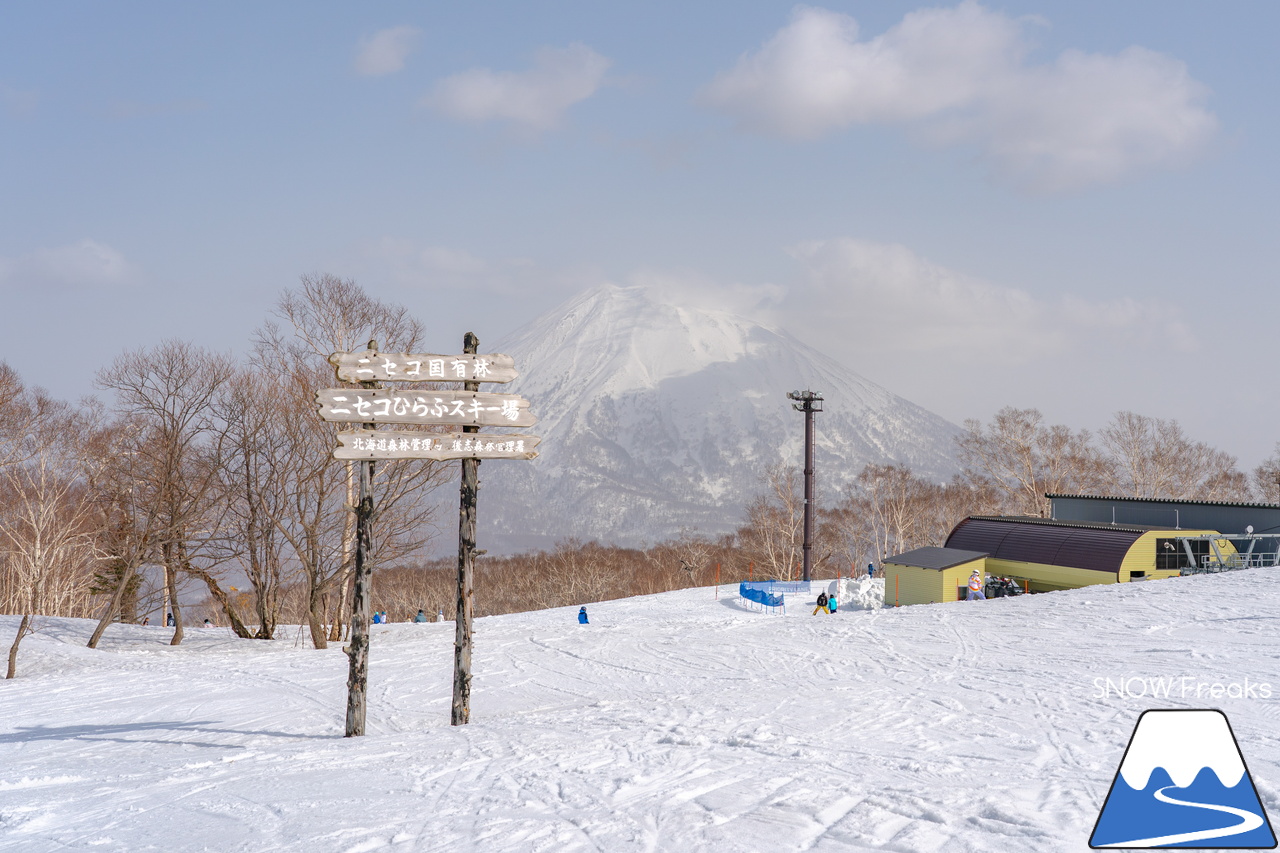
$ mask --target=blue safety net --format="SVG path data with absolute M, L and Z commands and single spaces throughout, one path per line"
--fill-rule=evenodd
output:
M 782 593 L 769 591 L 768 584 L 757 584 L 745 582 L 740 582 L 740 598 L 768 607 L 780 607 L 784 605 L 785 597 Z

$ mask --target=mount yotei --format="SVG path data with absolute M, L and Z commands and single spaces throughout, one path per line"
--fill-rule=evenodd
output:
M 531 431 L 543 437 L 538 460 L 522 464 L 488 463 L 482 467 L 479 521 L 483 546 L 495 553 L 545 547 L 568 536 L 638 546 L 678 535 L 684 528 L 717 535 L 741 525 L 745 507 L 761 490 L 764 471 L 775 462 L 803 465 L 803 416 L 791 409 L 786 392 L 807 387 L 825 395 L 825 411 L 817 417 L 816 460 L 820 491 L 831 495 L 869 463 L 903 463 L 924 475 L 944 479 L 954 471 L 955 425 L 883 389 L 783 332 L 727 312 L 673 305 L 643 288 L 606 285 L 587 291 L 485 349 L 513 355 L 521 376 L 506 389 L 527 398 L 540 422 Z

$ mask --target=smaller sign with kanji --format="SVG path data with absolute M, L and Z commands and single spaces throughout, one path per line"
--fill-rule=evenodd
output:
M 504 354 L 467 354 L 455 355 L 364 352 L 335 352 L 329 358 L 340 381 L 356 382 L 375 381 L 440 382 L 461 381 L 484 382 L 510 382 L 518 376 L 512 357 Z
M 484 459 L 512 459 L 527 460 L 537 457 L 535 448 L 541 441 L 539 436 L 466 433 L 431 433 L 385 430 L 368 430 L 355 432 L 338 432 L 340 446 L 334 450 L 334 458 L 350 460 L 395 459 L 421 459 L 444 460 L 469 458 Z

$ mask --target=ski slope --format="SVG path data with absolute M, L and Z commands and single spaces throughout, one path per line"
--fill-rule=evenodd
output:
M 270 643 L 237 640 L 224 629 L 196 629 L 175 649 L 165 628 L 113 627 L 98 652 L 83 648 L 91 623 L 47 618 L 22 647 L 18 679 L 0 683 L 0 850 L 9 851 L 608 851 L 1083 851 L 1138 716 L 1145 708 L 1221 708 L 1229 718 L 1265 808 L 1280 817 L 1280 572 L 1261 570 L 1013 598 L 816 616 L 794 598 L 786 616 L 747 611 L 731 587 L 697 589 L 589 605 L 591 626 L 576 624 L 576 607 L 477 620 L 472 724 L 449 727 L 453 624 L 373 626 L 369 736 L 343 739 L 346 659 L 339 649 L 316 652 L 292 635 Z M 1107 678 L 1138 691 L 1139 679 L 1179 679 L 1167 698 L 1103 692 Z M 1241 685 L 1272 684 L 1272 696 L 1211 696 L 1212 684 Z M 0 617 L 0 644 L 7 648 L 17 617 Z

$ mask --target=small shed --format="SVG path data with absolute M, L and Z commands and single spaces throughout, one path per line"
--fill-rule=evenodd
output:
M 987 552 L 930 546 L 916 549 L 883 560 L 886 604 L 901 605 L 960 601 L 972 571 L 977 570 L 985 581 L 985 566 Z

